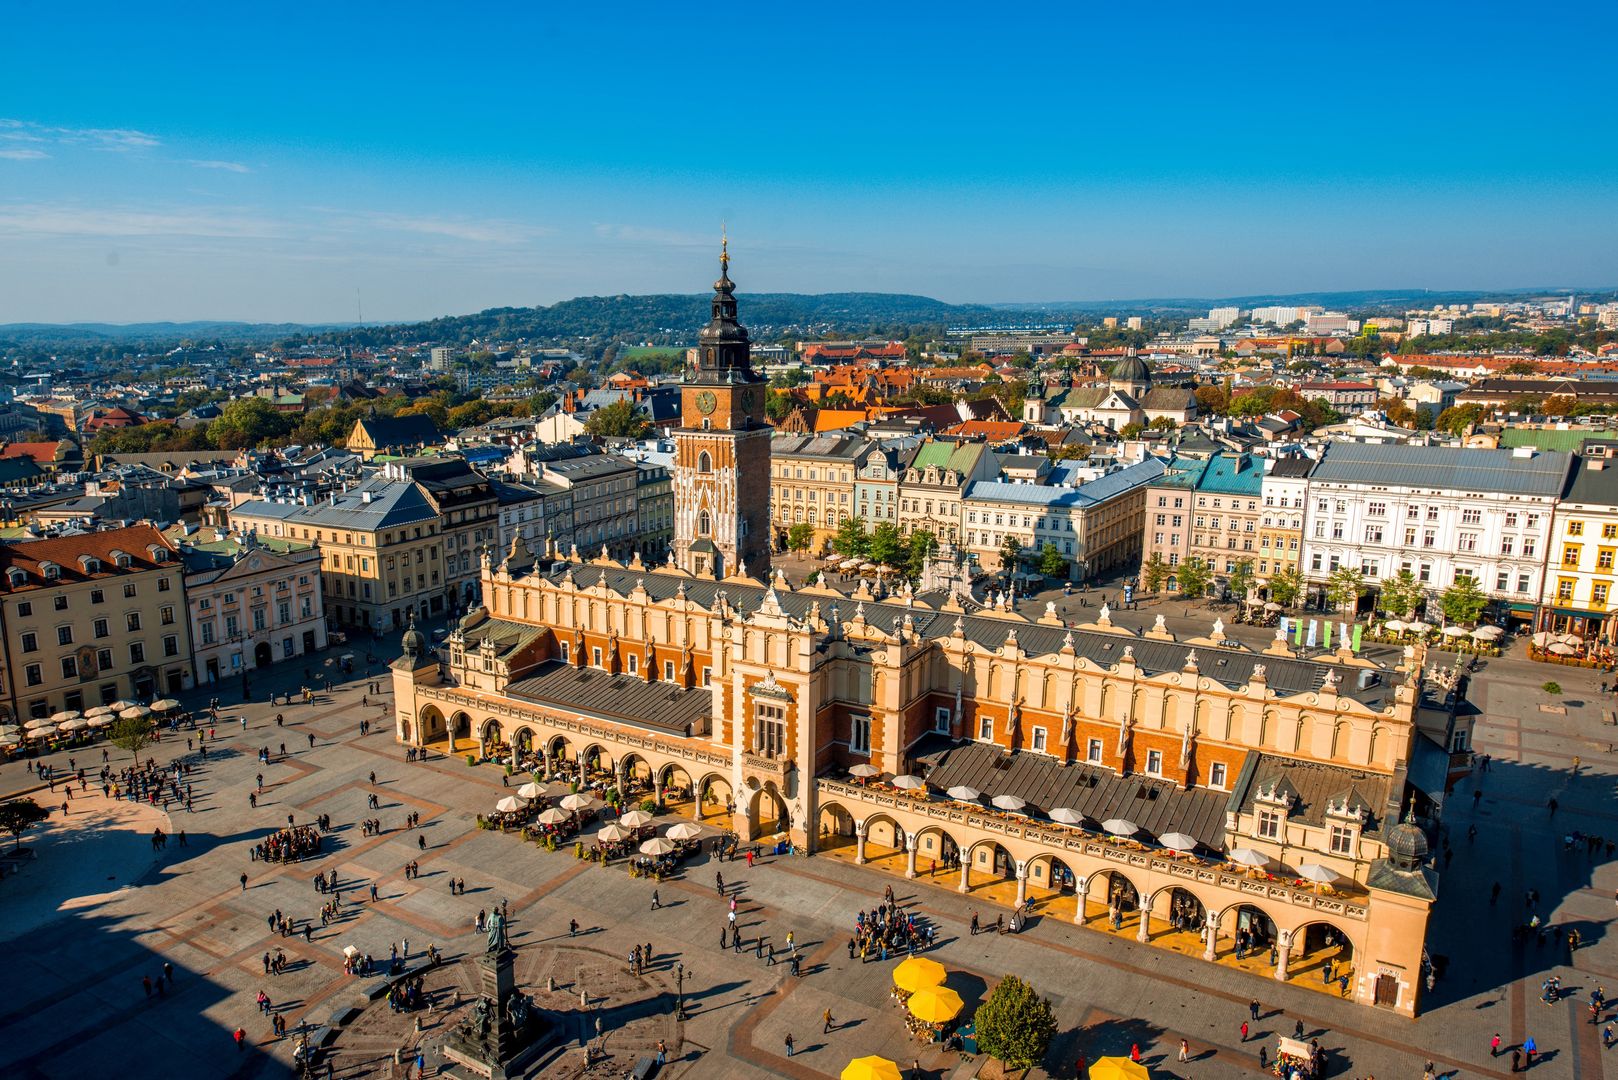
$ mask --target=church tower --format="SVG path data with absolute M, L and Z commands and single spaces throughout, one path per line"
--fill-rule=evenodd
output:
M 751 369 L 749 336 L 738 320 L 734 286 L 728 276 L 728 241 L 722 244 L 720 279 L 715 283 L 711 320 L 700 332 L 696 367 L 686 375 L 682 389 L 681 427 L 675 432 L 675 558 L 679 566 L 696 575 L 720 578 L 740 572 L 763 578 L 769 571 L 770 440 L 772 431 L 764 417 L 765 381 Z

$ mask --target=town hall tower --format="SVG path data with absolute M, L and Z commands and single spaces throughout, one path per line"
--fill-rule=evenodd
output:
M 688 371 L 682 388 L 681 425 L 675 434 L 675 558 L 679 566 L 695 575 L 722 578 L 739 572 L 763 578 L 769 570 L 770 428 L 764 417 L 765 381 L 751 367 L 749 334 L 738 321 L 734 286 L 728 276 L 728 243 L 722 245 L 720 278 L 715 284 L 711 320 L 700 332 L 695 369 Z

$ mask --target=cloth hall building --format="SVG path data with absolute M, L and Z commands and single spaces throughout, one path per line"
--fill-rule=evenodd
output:
M 676 435 L 675 542 L 666 565 L 529 550 L 519 537 L 501 560 L 483 559 L 480 605 L 458 624 L 438 657 L 414 629 L 393 669 L 400 743 L 496 756 L 536 756 L 546 772 L 563 761 L 645 790 L 672 812 L 733 829 L 746 841 L 787 844 L 804 853 L 850 860 L 1007 904 L 1033 901 L 1041 912 L 1180 952 L 1414 1015 L 1423 978 L 1423 941 L 1438 882 L 1423 827 L 1437 816 L 1466 680 L 1456 672 L 1427 672 L 1418 646 L 1392 671 L 1346 652 L 1306 662 L 1278 638 L 1263 654 L 1229 646 L 1217 624 L 1208 637 L 1178 641 L 1160 628 L 1140 634 L 1113 625 L 1104 607 L 1095 622 L 1068 627 L 1051 611 L 1036 619 L 953 595 L 901 593 L 884 599 L 825 586 L 792 589 L 767 567 L 768 500 L 769 458 L 761 404 L 727 273 L 722 273 Z

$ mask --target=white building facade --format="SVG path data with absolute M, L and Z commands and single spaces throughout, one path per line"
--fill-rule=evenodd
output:
M 1540 453 L 1530 449 L 1488 450 L 1333 443 L 1309 477 L 1301 567 L 1314 595 L 1320 597 L 1331 574 L 1344 565 L 1361 571 L 1372 596 L 1385 580 L 1406 569 L 1435 597 L 1464 577 L 1471 577 L 1505 615 L 1522 620 L 1533 619 L 1541 596 L 1554 512 L 1569 473 L 1572 458 L 1566 453 Z

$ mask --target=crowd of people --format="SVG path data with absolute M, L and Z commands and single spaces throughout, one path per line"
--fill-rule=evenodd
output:
M 920 923 L 912 913 L 900 911 L 890 885 L 886 890 L 883 902 L 869 911 L 861 910 L 856 915 L 854 932 L 848 943 L 849 959 L 857 957 L 863 962 L 888 959 L 890 955 L 901 953 L 911 954 L 932 944 L 936 930 L 933 925 Z
M 323 840 L 318 829 L 312 825 L 282 827 L 251 848 L 253 859 L 264 862 L 293 862 L 319 855 Z

